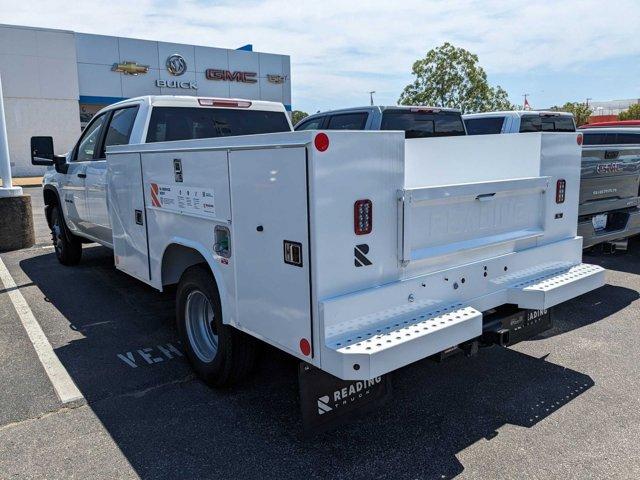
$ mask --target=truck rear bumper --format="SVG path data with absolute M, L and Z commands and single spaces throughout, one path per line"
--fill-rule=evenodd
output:
M 322 369 L 344 380 L 368 380 L 482 335 L 483 325 L 483 311 L 505 304 L 514 304 L 521 308 L 543 310 L 602 286 L 605 281 L 604 269 L 598 266 L 578 263 L 571 265 L 552 262 L 540 267 L 525 267 L 529 256 L 550 250 L 545 246 L 503 256 L 475 265 L 459 267 L 328 300 L 321 304 L 322 317 L 325 324 L 325 336 L 321 359 Z M 515 271 L 504 274 L 506 256 Z M 479 278 L 473 278 L 469 272 L 479 266 Z M 495 271 L 499 264 L 502 275 L 491 276 L 490 272 Z M 412 291 L 417 287 L 425 289 L 422 295 Z M 444 300 L 448 297 L 448 302 L 437 302 L 437 296 Z M 579 249 L 579 238 L 572 246 Z M 423 285 L 431 285 L 428 291 Z
M 606 229 L 599 231 L 595 231 L 591 218 L 584 220 L 578 222 L 578 235 L 583 237 L 583 248 L 587 248 L 600 243 L 626 238 L 640 233 L 640 209 L 636 209 L 629 211 L 601 212 L 610 215 L 616 215 L 618 224 L 615 229 Z

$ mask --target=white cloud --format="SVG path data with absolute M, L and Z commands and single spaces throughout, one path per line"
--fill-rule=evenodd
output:
M 410 79 L 411 64 L 429 49 L 448 41 L 474 51 L 489 74 L 507 74 L 542 68 L 561 70 L 584 66 L 596 61 L 640 53 L 638 30 L 640 23 L 640 4 L 635 0 L 622 0 L 604 3 L 596 0 L 538 1 L 429 0 L 348 2 L 343 0 L 305 1 L 183 1 L 179 2 L 115 0 L 104 2 L 86 0 L 71 7 L 69 1 L 57 0 L 16 2 L 0 0 L 1 21 L 7 23 L 61 28 L 84 32 L 126 36 L 233 48 L 251 42 L 257 50 L 292 55 L 293 105 L 312 110 L 366 103 L 369 90 L 376 90 L 376 100 L 382 103 L 395 103 L 403 87 Z

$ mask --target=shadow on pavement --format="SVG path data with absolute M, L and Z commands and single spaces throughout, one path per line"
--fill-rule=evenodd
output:
M 612 254 L 603 253 L 597 246 L 590 250 L 584 252 L 583 261 L 587 263 L 597 264 L 607 269 L 612 270 L 640 275 L 640 235 L 629 239 L 627 251 L 617 251 Z
M 56 353 L 113 439 L 141 478 L 301 478 L 384 478 L 450 478 L 465 470 L 455 455 L 479 440 L 495 438 L 500 428 L 508 424 L 530 428 L 594 385 L 590 376 L 512 350 L 496 347 L 481 350 L 476 358 L 455 357 L 441 365 L 425 360 L 399 370 L 393 375 L 394 398 L 378 411 L 336 431 L 303 442 L 297 394 L 297 360 L 266 346 L 256 375 L 242 385 L 230 391 L 213 391 L 193 378 L 174 337 L 173 295 L 161 294 L 114 269 L 110 251 L 100 248 L 87 248 L 81 265 L 73 268 L 60 267 L 52 253 L 23 260 L 19 265 L 51 304 L 34 311 L 49 339 L 61 338 Z M 619 304 L 605 306 L 599 311 L 577 299 L 572 305 L 588 314 L 587 324 L 614 308 L 623 308 L 629 297 L 625 294 Z M 53 316 L 51 306 L 62 314 Z M 610 291 L 597 294 L 609 298 Z

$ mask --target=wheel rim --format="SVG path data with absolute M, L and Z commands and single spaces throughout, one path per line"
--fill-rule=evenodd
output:
M 218 335 L 216 334 L 214 321 L 215 317 L 212 305 L 208 298 L 199 290 L 190 292 L 187 298 L 185 308 L 186 329 L 190 344 L 194 352 L 199 359 L 206 363 L 212 362 L 216 355 L 218 348 Z
M 52 238 L 55 250 L 59 255 L 62 251 L 63 247 L 63 238 L 62 229 L 60 224 L 59 217 L 56 215 L 53 222 L 52 231 Z

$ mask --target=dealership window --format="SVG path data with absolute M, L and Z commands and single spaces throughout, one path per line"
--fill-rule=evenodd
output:
M 152 113 L 148 129 L 147 138 L 147 143 L 156 142 L 218 137 L 227 136 L 259 134 L 291 131 L 285 112 L 252 110 L 220 109 L 177 107 L 154 107 Z
M 331 116 L 326 128 L 332 130 L 364 130 L 368 114 L 364 112 L 362 113 L 355 113 L 335 115 Z
M 78 145 L 75 157 L 75 161 L 88 161 L 93 160 L 95 150 L 101 134 L 102 129 L 106 116 L 105 114 L 102 114 L 93 121 L 85 130 L 78 144 Z
M 105 158 L 105 150 L 107 146 L 121 145 L 125 145 L 129 143 L 131 133 L 137 113 L 139 107 L 131 107 L 119 109 L 114 111 L 112 116 L 105 136 L 105 140 L 102 149 L 100 158 Z
M 497 134 L 501 133 L 505 117 L 483 117 L 481 118 L 473 118 L 465 119 L 464 121 L 468 135 L 474 135 Z

